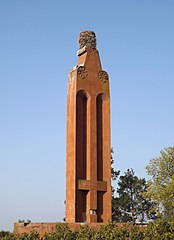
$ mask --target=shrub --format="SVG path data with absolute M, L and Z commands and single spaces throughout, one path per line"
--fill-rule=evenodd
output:
M 144 238 L 144 231 L 139 227 L 141 226 L 134 225 L 129 232 L 129 239 L 134 240 L 138 240 L 136 239 L 140 240 L 143 240 Z
M 111 222 L 107 223 L 109 224 L 104 225 L 96 231 L 95 232 L 93 239 L 96 240 L 103 239 L 116 240 L 114 239 L 125 240 L 129 238 L 127 238 L 128 236 L 128 229 L 124 227 L 125 228 L 119 228 L 115 223 Z
M 158 219 L 153 223 L 149 223 L 146 228 L 145 231 L 145 240 L 173 240 L 174 238 L 174 222 L 168 221 L 162 219 Z
M 60 223 L 56 225 L 56 227 L 55 231 L 46 234 L 44 240 L 69 240 L 73 239 L 72 237 L 74 234 L 73 235 L 67 224 L 65 223 Z
M 74 236 L 73 235 L 73 239 L 80 240 L 82 239 L 85 240 L 93 239 L 94 231 L 94 230 L 89 227 L 89 226 L 85 224 L 86 225 L 83 225 L 79 228 L 81 229 L 76 230 L 76 232 Z
M 0 234 L 0 240 L 15 240 L 15 238 L 13 234 L 14 233 L 12 233 L 8 231 L 1 231 Z
M 113 222 L 109 222 L 108 224 L 103 225 L 97 230 L 92 229 L 87 225 L 81 226 L 78 230 L 72 231 L 69 228 L 67 224 L 63 223 L 57 224 L 54 232 L 48 233 L 41 239 L 46 240 L 98 240 L 102 239 L 107 240 L 174 240 L 174 222 L 163 220 L 165 219 L 159 219 L 154 222 L 149 224 L 143 228 L 137 225 L 133 225 L 127 224 L 120 226 Z M 20 236 L 14 236 L 14 234 L 9 232 L 1 231 L 0 234 L 0 240 L 39 240 L 39 234 L 35 232 L 31 232 L 30 234 L 24 234 Z
M 16 240 L 39 240 L 40 238 L 39 233 L 32 231 L 34 232 L 28 233 L 30 234 L 25 233 L 20 236 L 18 236 Z

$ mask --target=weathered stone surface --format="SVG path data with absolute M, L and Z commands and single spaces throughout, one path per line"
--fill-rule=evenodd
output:
M 54 231 L 57 223 L 48 223 L 44 222 L 46 223 L 27 223 L 29 224 L 23 223 L 15 223 L 14 226 L 14 234 L 16 235 L 20 235 L 24 233 L 31 233 L 33 231 L 38 232 L 41 237 L 42 237 L 46 234 L 44 233 L 52 232 Z
M 29 224 L 21 223 L 15 223 L 14 226 L 14 234 L 16 235 L 20 235 L 26 233 L 30 233 L 34 231 L 40 234 L 41 240 L 47 232 L 48 233 L 52 232 L 56 229 L 56 225 L 59 224 L 66 224 L 64 223 L 56 222 L 50 223 L 52 222 L 46 222 L 44 223 L 27 223 Z M 85 224 L 75 223 L 69 223 L 68 226 L 71 231 L 74 231 L 78 229 Z M 90 223 L 92 224 L 88 224 L 89 227 L 95 229 L 101 228 L 102 224 Z

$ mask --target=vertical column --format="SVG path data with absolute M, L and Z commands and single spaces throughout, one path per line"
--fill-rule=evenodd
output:
M 110 101 L 108 97 L 109 96 L 103 95 L 103 138 L 103 180 L 106 181 L 107 181 L 107 193 L 106 191 L 103 195 L 103 221 L 106 222 L 110 220 L 111 220 L 112 211 L 111 200 L 111 167 L 110 150 L 111 146 L 110 148 Z
M 75 179 L 76 173 L 76 164 L 75 160 L 76 156 L 76 137 L 75 139 L 76 133 L 76 110 L 75 112 L 76 106 L 76 101 L 75 86 L 75 82 L 73 81 L 72 80 L 76 74 L 72 71 L 69 74 L 68 85 L 67 106 L 67 133 L 66 138 L 67 142 L 66 147 L 66 222 L 75 222 L 75 204 L 76 198 L 75 194 L 76 182 L 76 177 Z
M 91 163 L 91 150 L 90 146 L 91 142 L 91 134 L 88 133 L 90 133 L 91 125 L 91 96 L 88 100 L 87 109 L 87 180 L 90 180 L 91 172 L 90 173 Z M 86 222 L 89 223 L 90 221 L 90 192 L 89 190 L 86 196 Z
M 89 156 L 88 162 L 89 160 L 89 171 L 90 177 L 89 175 L 90 183 L 90 190 L 88 194 L 87 201 L 88 210 L 87 214 L 87 221 L 92 223 L 93 222 L 97 222 L 97 154 L 96 135 L 96 101 L 95 96 L 91 96 L 90 103 L 90 108 L 89 115 L 90 127 L 88 130 L 90 137 L 88 148 L 89 153 L 88 158 Z

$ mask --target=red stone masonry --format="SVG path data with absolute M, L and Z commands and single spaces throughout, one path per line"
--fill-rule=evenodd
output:
M 14 226 L 14 232 L 15 236 L 25 234 L 23 233 L 30 234 L 31 232 L 35 232 L 39 233 L 41 239 L 43 238 L 46 233 L 48 233 L 52 232 L 56 230 L 56 225 L 59 224 L 64 224 L 66 223 L 55 222 L 53 223 L 47 222 L 43 223 L 15 223 Z M 83 224 L 77 223 L 69 223 L 68 226 L 71 231 L 73 231 L 79 229 L 82 225 Z M 93 229 L 98 229 L 103 225 L 101 224 L 92 223 L 88 225 L 88 226 Z
M 85 45 L 78 52 L 78 64 L 69 72 L 67 104 L 67 136 L 66 159 L 66 223 L 83 222 L 92 223 L 103 222 L 105 223 L 111 220 L 111 170 L 110 147 L 110 105 L 109 82 L 109 78 L 107 72 L 103 71 L 101 66 L 99 54 L 92 38 L 93 44 L 91 48 L 90 41 L 90 36 L 86 36 L 88 40 L 82 39 Z M 92 32 L 87 31 L 87 35 L 88 35 Z M 86 32 L 81 32 L 85 34 Z

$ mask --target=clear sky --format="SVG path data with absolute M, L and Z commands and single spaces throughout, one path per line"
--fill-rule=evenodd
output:
M 13 223 L 21 219 L 30 219 L 34 222 L 47 221 L 62 221 L 64 214 L 65 186 L 66 108 L 67 80 L 68 72 L 77 62 L 76 53 L 78 49 L 77 41 L 79 32 L 83 30 L 92 30 L 96 32 L 97 44 L 101 59 L 103 70 L 107 71 L 110 77 L 112 145 L 115 151 L 115 167 L 123 172 L 132 167 L 138 177 L 146 177 L 145 167 L 151 158 L 158 156 L 161 149 L 174 145 L 174 0 L 168 0 L 89 0 L 85 1 L 59 0 L 0 0 L 0 229 L 13 230 Z

